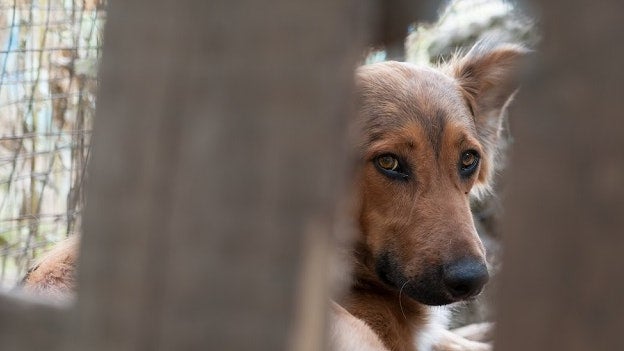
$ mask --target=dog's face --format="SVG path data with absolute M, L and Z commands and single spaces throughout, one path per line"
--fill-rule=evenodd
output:
M 372 257 L 371 267 L 380 280 L 423 304 L 441 305 L 469 298 L 479 293 L 488 278 L 484 248 L 477 234 L 470 209 L 470 192 L 486 186 L 489 179 L 500 127 L 500 115 L 514 90 L 508 79 L 522 50 L 516 47 L 507 47 L 496 51 L 471 54 L 447 67 L 445 72 L 398 62 L 379 63 L 359 68 L 357 76 L 359 117 L 362 133 L 360 147 L 361 162 L 359 182 L 359 222 L 363 237 L 359 239 L 365 244 Z

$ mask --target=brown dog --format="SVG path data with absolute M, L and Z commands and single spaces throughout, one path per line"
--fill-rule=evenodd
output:
M 360 345 L 349 348 L 340 334 L 346 333 L 349 340 L 357 339 L 360 334 L 367 341 L 371 336 L 359 325 L 349 332 L 350 318 L 365 322 L 387 349 L 400 351 L 437 349 L 470 350 L 483 349 L 483 346 L 457 345 L 447 338 L 439 339 L 427 332 L 440 327 L 433 324 L 430 306 L 444 305 L 472 298 L 480 292 L 488 279 L 484 248 L 476 232 L 470 208 L 470 198 L 487 192 L 494 167 L 504 111 L 516 88 L 513 77 L 518 65 L 527 50 L 513 45 L 496 46 L 483 42 L 478 44 L 465 56 L 456 58 L 437 69 L 396 62 L 387 62 L 368 65 L 358 69 L 356 79 L 359 96 L 360 154 L 358 200 L 358 234 L 352 254 L 354 269 L 348 292 L 334 309 L 335 330 L 332 335 L 337 349 L 350 350 L 380 348 Z
M 432 313 L 428 306 L 443 305 L 471 298 L 479 293 L 488 279 L 484 248 L 476 232 L 470 209 L 470 197 L 487 191 L 492 174 L 504 110 L 516 88 L 512 78 L 520 59 L 527 52 L 522 47 L 509 45 L 494 47 L 481 43 L 464 56 L 436 69 L 395 62 L 380 63 L 361 67 L 356 73 L 360 131 L 357 185 L 357 212 L 358 234 L 351 256 L 354 266 L 347 295 L 332 306 L 332 344 L 336 350 L 394 350 L 398 351 L 455 350 L 484 350 L 484 346 L 449 333 L 438 320 L 441 313 Z M 73 291 L 77 239 L 55 250 L 34 267 L 24 281 L 24 290 L 63 296 Z

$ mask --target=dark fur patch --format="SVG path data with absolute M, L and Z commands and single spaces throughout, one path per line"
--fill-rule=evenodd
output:
M 415 277 L 408 278 L 404 276 L 402 267 L 396 260 L 396 255 L 389 251 L 385 251 L 376 259 L 375 270 L 377 275 L 383 282 L 391 287 L 403 292 L 404 294 L 421 303 L 427 305 L 435 306 L 444 305 L 454 302 L 455 300 L 447 294 L 442 282 L 442 267 L 435 265 L 430 266 L 422 273 Z
M 436 158 L 439 158 L 441 151 L 442 147 L 444 130 L 446 125 L 447 121 L 446 113 L 441 110 L 436 110 L 430 118 L 420 116 L 419 121 L 421 125 L 424 129 L 428 139 L 434 151 Z

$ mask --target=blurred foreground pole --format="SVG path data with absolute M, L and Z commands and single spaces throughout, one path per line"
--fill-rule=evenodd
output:
M 80 274 L 81 288 L 74 329 L 79 334 L 74 350 L 285 350 L 289 335 L 298 328 L 295 288 L 303 278 L 304 237 L 322 247 L 330 234 L 335 206 L 342 192 L 347 164 L 345 135 L 353 70 L 363 50 L 365 2 L 354 0 L 327 0 L 215 1 L 126 0 L 111 1 L 101 71 L 102 78 L 95 129 L 95 146 L 88 188 L 89 197 Z M 317 321 L 307 321 L 311 348 L 320 351 L 326 298 L 322 273 L 308 304 L 316 308 Z
M 507 174 L 510 182 L 506 207 L 506 240 L 497 344 L 497 351 L 551 351 L 624 350 L 624 288 L 622 254 L 624 247 L 624 99 L 624 36 L 624 2 L 617 0 L 594 2 L 579 0 L 535 1 L 541 7 L 544 39 L 538 54 L 539 68 L 531 72 L 516 101 L 511 128 L 516 141 Z
M 65 351 L 64 344 L 71 332 L 68 328 L 68 309 L 61 306 L 47 303 L 15 294 L 4 294 L 0 295 L 0 351 L 36 351 L 40 350 L 53 351 Z

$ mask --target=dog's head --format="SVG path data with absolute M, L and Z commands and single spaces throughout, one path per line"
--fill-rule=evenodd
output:
M 359 170 L 359 223 L 362 234 L 360 241 L 366 248 L 369 258 L 366 264 L 380 280 L 423 304 L 442 305 L 469 298 L 479 293 L 488 279 L 484 248 L 477 234 L 470 209 L 470 196 L 487 188 L 491 175 L 505 107 L 516 88 L 512 78 L 525 49 L 509 45 L 490 49 L 476 46 L 466 55 L 436 69 L 395 62 L 387 62 L 363 66 L 357 70 L 359 121 L 362 133 L 360 145 L 361 166 Z

